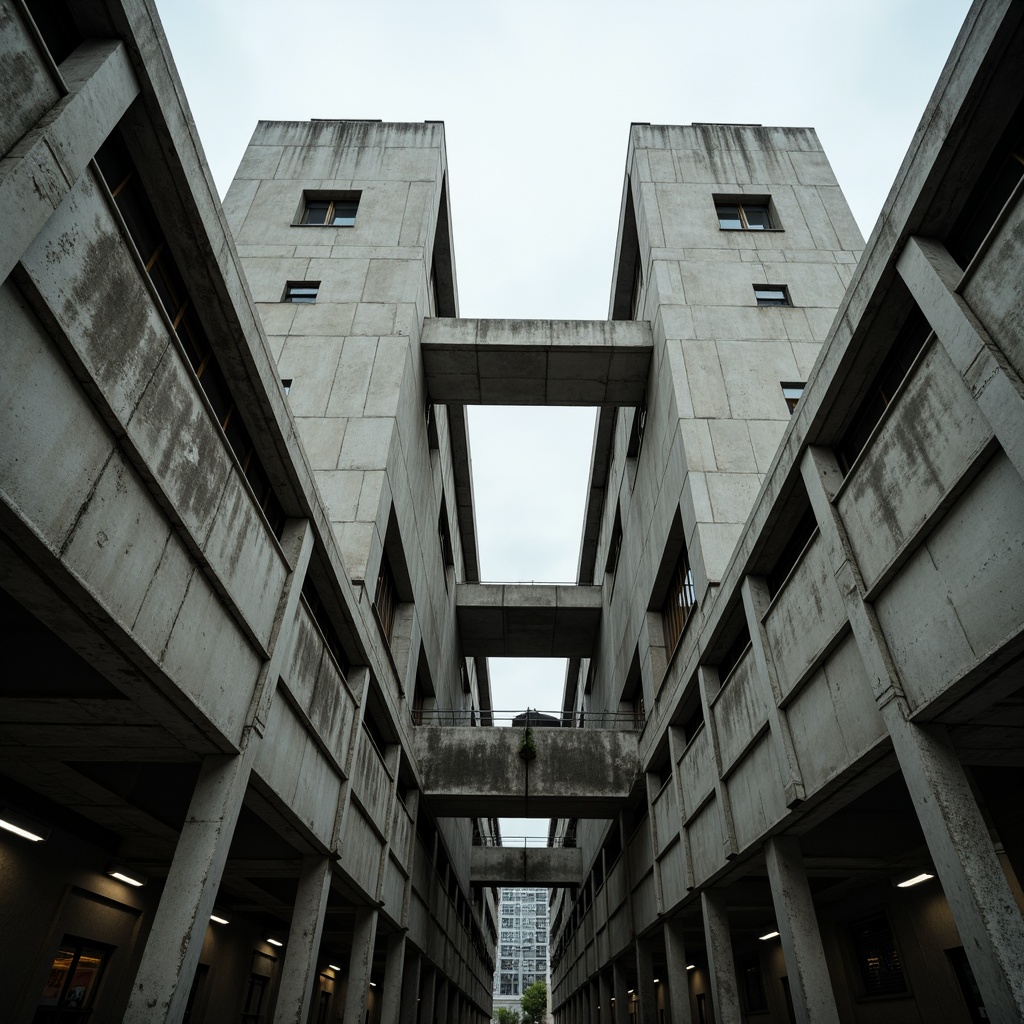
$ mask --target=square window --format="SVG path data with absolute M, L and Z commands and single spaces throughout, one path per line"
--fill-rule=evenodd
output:
M 720 229 L 727 230 L 760 231 L 778 229 L 772 214 L 770 199 L 755 197 L 745 201 L 726 197 L 721 201 L 715 200 L 716 213 L 718 217 Z
M 788 306 L 792 305 L 786 285 L 753 285 L 757 306 Z
M 306 198 L 300 224 L 310 226 L 354 226 L 360 198 L 356 195 L 346 197 Z
M 289 282 L 286 286 L 284 298 L 284 302 L 311 304 L 316 302 L 320 282 Z

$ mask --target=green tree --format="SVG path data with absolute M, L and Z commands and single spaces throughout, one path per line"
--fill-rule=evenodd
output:
M 520 1012 L 502 1007 L 495 1010 L 495 1018 L 496 1024 L 521 1024 Z
M 547 1004 L 547 993 L 545 980 L 538 980 L 528 986 L 521 998 L 524 1014 L 524 1020 L 529 1024 L 541 1024 L 545 1016 Z

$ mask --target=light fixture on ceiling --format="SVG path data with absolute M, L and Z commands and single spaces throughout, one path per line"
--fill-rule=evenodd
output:
M 375 982 L 371 981 L 370 982 L 370 987 L 377 987 Z
M 686 966 L 686 970 L 688 971 L 696 969 L 695 968 L 695 964 L 690 964 Z
M 778 937 L 780 933 L 777 931 L 771 931 L 758 937 L 762 941 L 766 941 Z
M 14 812 L 7 808 L 2 808 L 0 812 L 0 828 L 32 842 L 40 842 L 49 838 L 50 830 L 23 816 Z
M 660 979 L 658 978 L 654 978 L 653 981 L 654 984 L 658 984 Z
M 340 966 L 332 964 L 328 964 L 328 968 L 331 970 L 336 971 L 340 971 Z
M 277 947 L 283 947 L 284 944 L 283 941 L 275 937 L 267 936 L 266 942 L 271 945 Z
M 134 887 L 140 887 L 144 886 L 147 880 L 146 876 L 120 863 L 110 865 L 107 869 L 106 874 L 124 883 Z
M 897 887 L 902 888 L 907 888 L 916 885 L 933 878 L 933 874 L 923 872 L 897 883 Z
M 221 908 L 215 906 L 210 916 L 210 921 L 217 924 L 226 925 L 229 923 L 230 919 L 227 912 Z

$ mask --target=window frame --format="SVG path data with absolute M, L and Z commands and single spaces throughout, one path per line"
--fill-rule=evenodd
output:
M 714 194 L 713 199 L 719 230 L 724 231 L 759 232 L 759 233 L 784 231 L 776 207 L 770 195 L 726 195 Z M 738 226 L 727 226 L 722 223 L 723 219 L 720 211 L 722 207 L 734 207 L 736 211 L 736 218 L 739 222 Z M 747 211 L 752 211 L 756 208 L 763 208 L 768 222 L 767 226 L 752 224 Z
M 319 289 L 321 281 L 287 281 L 283 297 L 281 301 L 285 303 L 298 304 L 313 304 L 317 302 Z
M 293 226 L 317 228 L 340 227 L 355 227 L 362 196 L 361 190 L 344 190 L 335 192 L 307 191 L 303 195 Z M 323 221 L 309 221 L 308 217 L 311 205 L 319 205 L 327 203 Z M 338 215 L 338 207 L 343 204 L 352 206 L 351 216 L 346 215 L 344 220 L 339 221 L 335 219 Z
M 766 308 L 792 307 L 793 303 L 787 284 L 753 284 L 756 306 Z M 778 294 L 778 299 L 774 298 Z

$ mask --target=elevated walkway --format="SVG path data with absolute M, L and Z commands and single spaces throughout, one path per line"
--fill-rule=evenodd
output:
M 456 612 L 463 652 L 466 657 L 554 657 L 579 658 L 591 656 L 601 618 L 603 588 L 596 586 L 525 584 L 499 584 L 459 583 L 456 589 Z
M 548 887 L 579 886 L 583 872 L 582 851 L 577 848 L 550 848 L 484 846 L 471 848 L 470 878 L 471 884 L 522 887 Z
M 532 760 L 522 756 L 526 730 L 517 728 L 478 728 L 458 726 L 420 726 L 414 732 L 414 751 L 420 770 L 423 796 L 439 817 L 551 817 L 606 818 L 614 816 L 627 801 L 640 771 L 637 732 L 611 729 L 535 728 L 529 731 L 534 748 Z
M 637 406 L 644 400 L 653 347 L 650 323 L 640 321 L 478 320 L 441 317 L 425 319 L 421 347 L 428 393 L 434 403 L 463 405 L 472 404 L 516 405 Z

